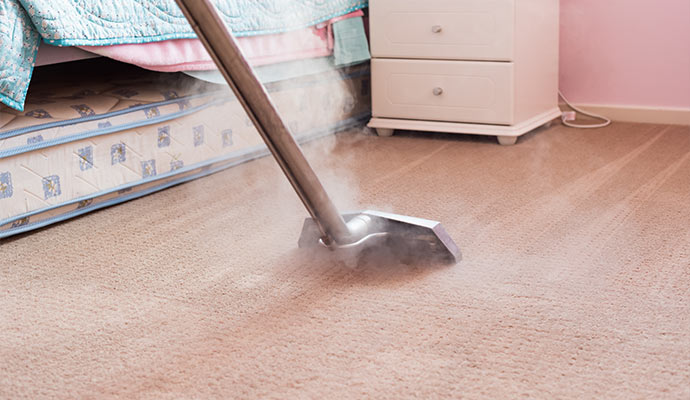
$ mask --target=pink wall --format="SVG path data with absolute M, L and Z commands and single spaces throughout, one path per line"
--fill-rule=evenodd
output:
M 560 70 L 560 88 L 573 103 L 605 105 L 625 105 L 653 107 L 690 108 L 690 0 L 560 0 L 561 7 Z

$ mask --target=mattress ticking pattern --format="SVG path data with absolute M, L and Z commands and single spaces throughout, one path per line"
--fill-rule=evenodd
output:
M 4 106 L 0 106 L 0 238 L 40 227 L 202 176 L 267 153 L 261 139 L 239 104 L 226 87 L 201 82 L 182 74 L 143 73 L 138 69 L 134 74 L 113 77 L 106 83 L 96 77 L 88 81 L 78 76 L 35 82 L 23 113 Z M 350 69 L 343 75 L 333 72 L 266 85 L 275 103 L 298 137 L 305 139 L 360 123 L 368 118 L 368 67 L 364 65 Z

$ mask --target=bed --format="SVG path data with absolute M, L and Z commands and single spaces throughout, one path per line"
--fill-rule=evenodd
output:
M 213 70 L 189 70 L 184 72 L 156 72 L 100 57 L 87 60 L 38 68 L 24 97 L 15 97 L 0 107 L 0 238 L 32 230 L 98 209 L 126 201 L 269 154 L 258 134 L 233 95 Z M 259 53 L 264 61 L 256 70 L 298 140 L 305 141 L 340 130 L 363 125 L 370 116 L 368 63 L 360 57 L 355 62 L 339 63 L 334 57 L 293 57 L 288 61 Z M 319 24 L 362 7 L 359 1 L 336 1 L 336 15 L 325 9 L 319 19 L 309 14 L 299 25 L 278 27 L 272 19 L 263 33 L 255 29 L 247 34 L 274 34 L 281 29 L 286 32 Z M 256 20 L 248 22 L 232 13 L 232 8 L 220 8 L 230 15 L 235 26 L 256 27 Z M 6 100 L 11 93 L 8 81 L 0 79 L 0 88 Z M 279 5 L 287 2 L 265 1 L 273 13 L 280 13 Z M 38 13 L 36 8 L 23 8 L 26 19 Z M 36 0 L 21 3 L 43 8 L 44 2 Z M 226 6 L 247 4 L 241 1 L 219 1 Z M 346 59 L 352 52 L 343 44 L 340 49 Z M 3 18 L 13 2 L 4 2 Z M 26 40 L 22 51 L 32 47 L 32 40 Z M 175 40 L 191 37 L 185 33 L 175 36 Z M 42 21 L 33 19 L 32 24 L 45 27 Z M 47 43 L 46 31 L 37 33 Z M 146 1 L 124 2 L 142 6 Z M 87 44 L 63 41 L 64 45 Z M 24 31 L 25 39 L 33 33 Z M 303 6 L 309 2 L 295 1 Z

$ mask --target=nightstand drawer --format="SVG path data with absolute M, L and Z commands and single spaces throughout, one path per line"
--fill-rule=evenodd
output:
M 508 125 L 513 123 L 513 64 L 505 62 L 481 62 L 375 59 L 372 62 L 372 97 L 373 113 L 375 117 L 475 123 L 504 124 Z
M 515 25 L 515 0 L 370 0 L 370 13 L 371 51 L 373 57 L 396 58 L 410 58 L 513 61 L 513 41 Z

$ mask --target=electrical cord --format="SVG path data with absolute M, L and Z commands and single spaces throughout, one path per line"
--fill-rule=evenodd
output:
M 564 113 L 561 117 L 562 123 L 568 127 L 584 129 L 600 128 L 605 127 L 611 124 L 611 120 L 610 119 L 600 115 L 585 111 L 571 104 L 559 89 L 559 95 L 564 101 L 566 105 L 576 112 L 597 119 L 603 120 L 603 123 L 595 124 L 575 124 L 568 121 Z

